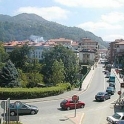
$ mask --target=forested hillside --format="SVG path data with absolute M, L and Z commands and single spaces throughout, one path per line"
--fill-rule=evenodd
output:
M 86 37 L 98 42 L 99 42 L 100 48 L 104 48 L 108 47 L 108 43 L 102 40 L 103 39 L 93 34 L 92 32 L 86 31 L 80 28 L 74 27 L 68 27 L 54 22 L 48 21 L 37 15 L 33 14 L 28 14 L 24 13 L 12 17 L 7 15 L 0 15 L 0 41 L 7 42 L 5 41 L 16 40 L 22 40 L 29 39 L 30 36 L 33 35 L 39 36 L 44 38 L 44 40 L 48 40 L 54 38 L 65 38 L 74 40 L 79 41 L 83 38 L 87 38 Z

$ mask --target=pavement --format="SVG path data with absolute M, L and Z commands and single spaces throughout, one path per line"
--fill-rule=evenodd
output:
M 114 74 L 119 82 L 119 83 L 123 83 L 124 82 L 122 77 L 121 79 L 118 72 L 118 75 L 115 70 L 115 68 L 111 68 L 113 69 L 111 70 Z

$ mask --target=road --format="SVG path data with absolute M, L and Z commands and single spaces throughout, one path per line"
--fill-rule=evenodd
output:
M 117 91 L 120 89 L 118 80 L 117 79 L 116 77 L 116 93 L 110 97 L 112 98 L 104 102 L 97 102 L 93 101 L 94 99 L 95 94 L 100 91 L 105 91 L 107 86 L 108 86 L 108 81 L 107 83 L 108 78 L 105 78 L 105 76 L 103 72 L 102 72 L 103 70 L 102 65 L 98 65 L 91 83 L 90 86 L 87 91 L 83 94 L 80 96 L 84 97 L 89 95 L 89 97 L 85 98 L 84 99 L 86 103 L 87 107 L 83 111 L 85 114 L 85 118 L 83 119 L 83 123 L 81 124 L 91 124 L 89 123 L 96 124 L 107 124 L 106 118 L 108 115 L 112 115 L 114 113 L 114 109 L 113 105 L 114 101 L 118 99 L 119 95 L 118 97 Z M 112 72 L 111 72 L 112 74 L 114 73 Z
M 87 90 L 78 96 L 80 100 L 85 102 L 86 104 L 85 108 L 81 109 L 76 109 L 77 113 L 84 113 L 85 115 L 83 119 L 82 124 L 107 124 L 106 119 L 106 118 L 108 115 L 112 115 L 114 112 L 113 104 L 112 104 L 118 97 L 117 91 L 114 96 L 113 94 L 111 97 L 111 99 L 107 100 L 104 102 L 96 102 L 94 99 L 95 96 L 97 92 L 101 91 L 105 91 L 107 86 L 108 86 L 107 80 L 105 77 L 104 73 L 102 72 L 103 70 L 102 66 L 104 65 L 99 64 L 95 70 L 94 76 L 93 77 Z M 68 121 L 67 116 L 69 115 L 73 115 L 75 111 L 74 110 L 66 111 L 62 111 L 59 106 L 62 99 L 58 99 L 60 100 L 45 101 L 29 103 L 36 106 L 40 109 L 39 110 L 38 114 L 34 115 L 32 115 L 20 116 L 20 121 L 24 123 L 22 124 L 35 124 L 33 123 L 42 124 L 67 124 L 67 120 L 68 122 L 68 124 L 72 124 L 72 122 Z M 119 84 L 117 78 L 116 80 L 116 91 L 120 90 L 119 89 Z

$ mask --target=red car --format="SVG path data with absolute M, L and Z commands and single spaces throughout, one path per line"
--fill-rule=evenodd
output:
M 72 99 L 67 99 L 69 100 L 64 100 L 60 103 L 60 107 L 63 109 L 67 110 L 74 109 L 75 108 L 75 104 Z M 76 104 L 76 108 L 84 108 L 85 104 L 84 102 L 78 101 Z

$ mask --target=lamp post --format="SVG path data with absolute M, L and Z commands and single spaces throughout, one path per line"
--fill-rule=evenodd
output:
M 81 74 L 79 74 L 80 81 L 78 80 L 79 87 L 79 91 L 81 91 L 82 87 L 82 81 L 83 75 Z

